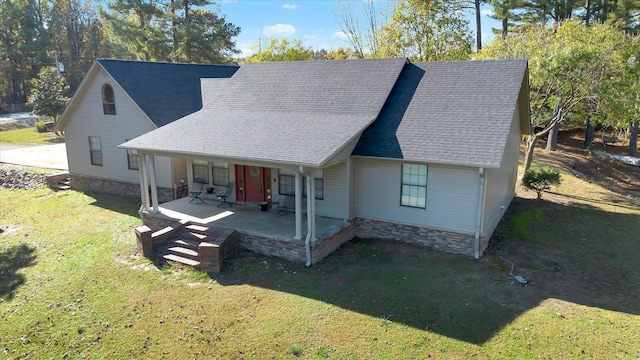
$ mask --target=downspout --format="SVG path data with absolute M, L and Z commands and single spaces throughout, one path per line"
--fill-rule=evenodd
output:
M 479 185 L 478 202 L 476 228 L 474 239 L 474 258 L 479 260 L 480 254 L 480 235 L 482 223 L 482 218 L 484 199 L 484 189 L 485 177 L 484 168 L 480 167 L 479 170 L 479 174 L 480 180 Z
M 307 234 L 305 240 L 305 245 L 307 260 L 305 266 L 307 269 L 312 265 L 312 259 L 310 246 L 311 236 L 312 236 L 311 231 L 312 224 L 311 223 L 312 219 L 309 213 L 310 208 L 309 195 L 309 189 L 310 179 L 308 176 L 306 183 L 307 189 Z M 304 175 L 304 168 L 300 165 L 299 171 Z

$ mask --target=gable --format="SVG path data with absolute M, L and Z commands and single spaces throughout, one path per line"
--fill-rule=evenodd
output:
M 229 159 L 321 167 L 361 133 L 377 117 L 405 64 L 407 59 L 376 59 L 370 60 L 285 62 L 275 63 L 259 63 L 243 65 L 230 79 L 202 80 L 204 104 L 203 109 L 180 120 L 123 144 L 122 148 L 132 148 L 151 153 L 170 153 L 195 156 L 208 156 Z
M 499 60 L 495 61 L 471 61 L 414 63 L 406 66 L 377 120 L 364 131 L 352 155 L 388 158 L 433 163 L 483 167 L 499 167 L 515 111 L 528 123 L 528 77 L 526 60 Z M 528 126 L 520 131 L 527 133 Z

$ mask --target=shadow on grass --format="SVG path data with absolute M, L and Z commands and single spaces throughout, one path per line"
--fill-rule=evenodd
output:
M 602 196 L 604 200 L 602 200 L 575 195 L 564 194 L 552 191 L 544 191 L 547 193 L 554 194 L 554 195 L 576 200 L 584 201 L 589 202 L 605 205 L 615 206 L 631 210 L 640 209 L 640 199 L 628 198 L 630 199 L 623 199 L 619 196 Z M 575 206 L 581 206 L 584 204 L 576 203 Z M 590 207 L 588 204 L 584 206 Z
M 120 196 L 90 192 L 83 192 L 88 196 L 95 200 L 90 205 L 99 207 L 108 210 L 135 217 L 139 217 L 140 200 L 139 198 Z
M 44 140 L 44 143 L 47 144 L 55 144 L 64 143 L 65 141 L 65 140 L 64 136 L 57 136 L 57 137 Z
M 519 199 L 513 203 L 510 212 L 497 229 L 491 246 L 483 258 L 476 261 L 464 256 L 441 253 L 436 251 L 382 240 L 354 239 L 311 268 L 306 270 L 299 264 L 246 252 L 234 256 L 225 263 L 225 270 L 215 279 L 223 285 L 247 284 L 289 293 L 324 302 L 352 311 L 426 330 L 474 344 L 483 344 L 522 314 L 536 307 L 546 299 L 555 298 L 579 304 L 632 314 L 640 314 L 639 299 L 632 293 L 640 287 L 640 264 L 635 250 L 640 216 L 608 213 L 595 208 L 569 207 L 543 201 Z M 516 262 L 515 273 L 523 275 L 530 271 L 546 269 L 526 275 L 530 285 L 524 287 L 516 284 L 508 278 L 509 268 L 498 256 Z
M 20 244 L 10 247 L 5 250 L 0 250 L 0 298 L 8 300 L 13 299 L 16 290 L 25 283 L 25 279 L 24 275 L 17 273 L 20 269 L 34 265 L 36 261 L 35 248 L 29 246 L 25 244 Z

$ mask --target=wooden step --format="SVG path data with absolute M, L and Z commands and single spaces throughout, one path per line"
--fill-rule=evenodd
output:
M 209 231 L 210 230 L 208 227 L 200 225 L 192 224 L 185 226 L 185 229 L 193 233 L 197 233 L 199 234 L 206 235 Z
M 183 238 L 200 242 L 203 241 L 207 241 L 208 235 L 191 232 L 186 232 L 186 231 L 177 235 L 177 237 L 179 237 Z
M 174 247 L 169 247 L 165 250 L 168 252 L 180 256 L 195 260 L 198 260 L 198 252 L 194 250 L 187 248 L 179 246 L 172 246 Z
M 194 250 L 197 250 L 200 243 L 200 241 L 196 241 L 188 239 L 178 238 L 177 238 L 171 242 L 170 245 L 173 245 Z
M 197 261 L 172 254 L 167 254 L 162 256 L 164 259 L 181 263 L 187 265 L 195 267 L 199 267 L 200 263 L 201 262 Z

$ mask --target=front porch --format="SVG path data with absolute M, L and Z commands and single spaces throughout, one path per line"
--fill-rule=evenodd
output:
M 158 212 L 142 211 L 141 216 L 145 225 L 154 230 L 158 230 L 176 221 L 189 221 L 202 224 L 216 229 L 233 229 L 237 231 L 240 247 L 252 251 L 267 255 L 280 257 L 292 261 L 303 263 L 307 261 L 305 242 L 307 231 L 307 221 L 303 221 L 302 228 L 302 240 L 295 239 L 296 229 L 295 213 L 285 213 L 278 215 L 275 207 L 264 212 L 258 207 L 252 204 L 235 204 L 231 207 L 219 208 L 220 201 L 207 199 L 204 203 L 190 203 L 191 198 L 187 197 L 164 203 L 158 206 Z M 354 236 L 354 224 L 338 219 L 315 216 L 316 238 L 310 241 L 312 264 L 319 261 Z

